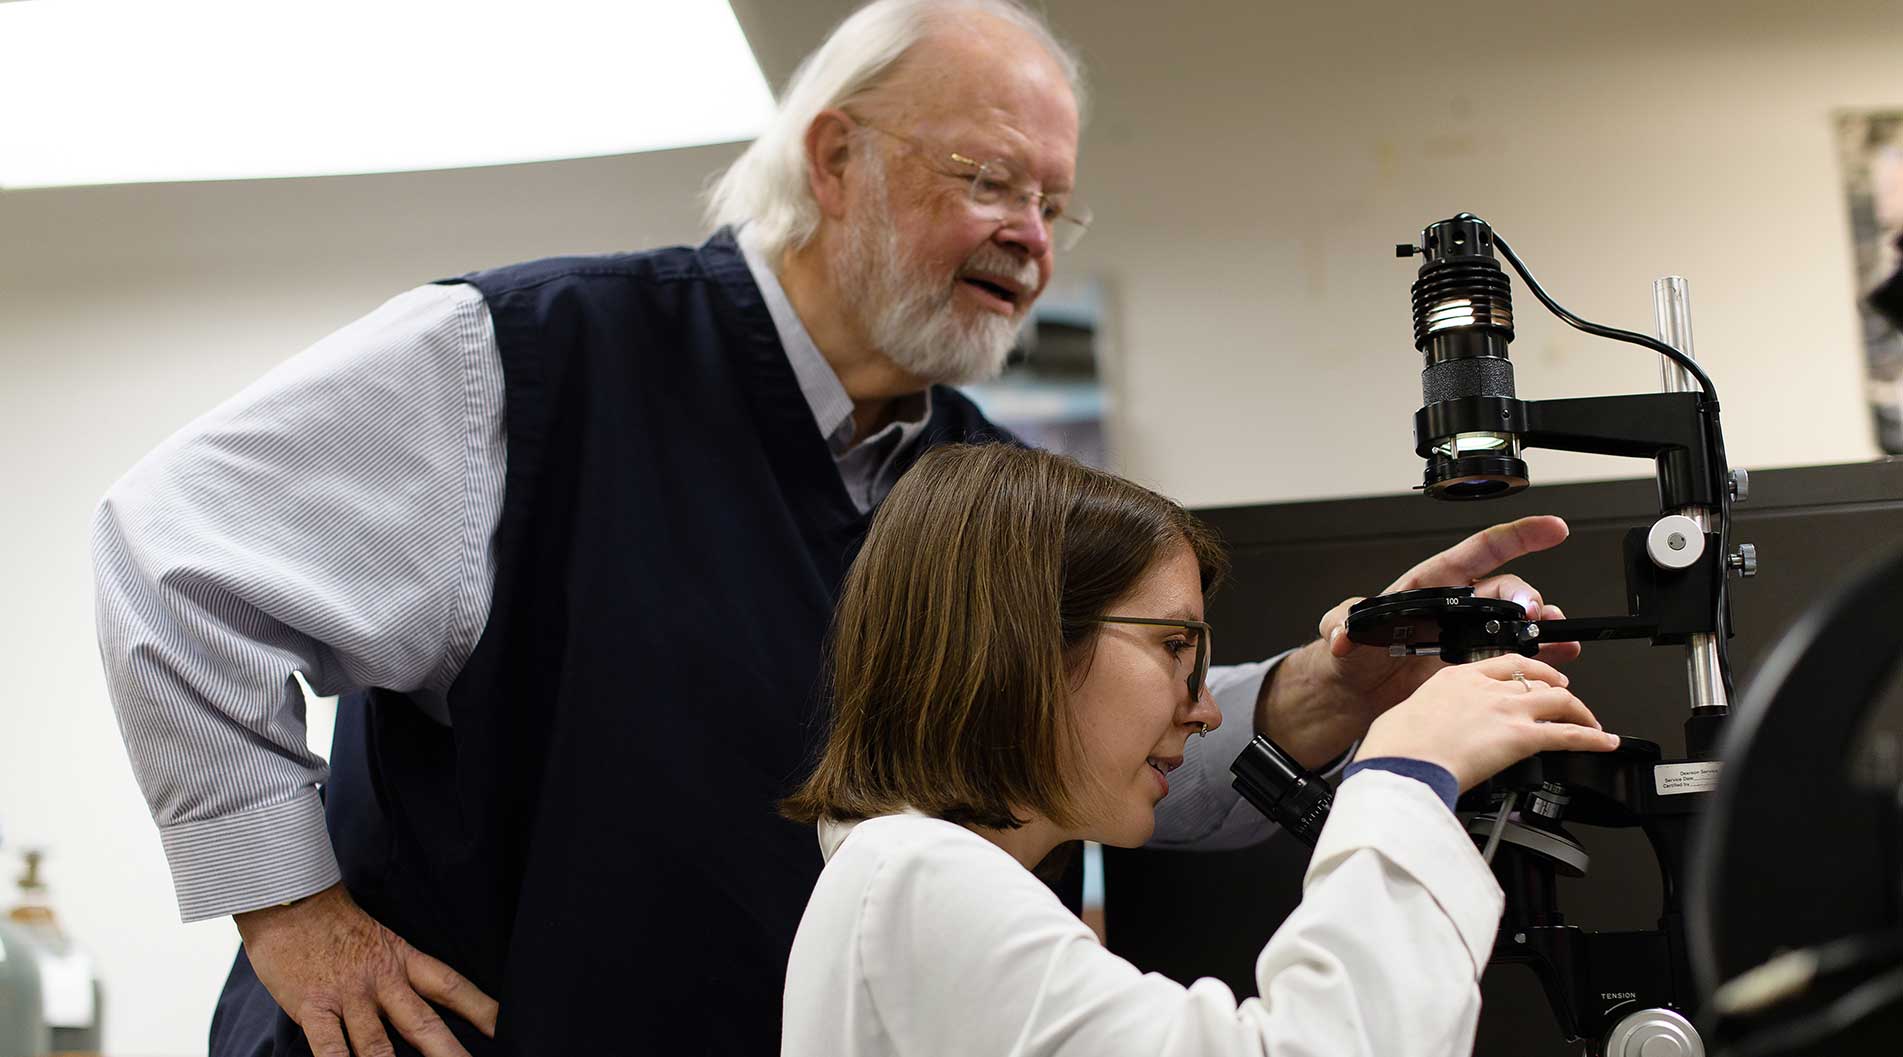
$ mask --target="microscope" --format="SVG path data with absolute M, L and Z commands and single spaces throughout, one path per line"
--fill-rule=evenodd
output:
M 1471 587 L 1421 589 L 1368 599 L 1351 607 L 1346 632 L 1358 644 L 1463 663 L 1508 653 L 1533 656 L 1543 643 L 1635 639 L 1685 650 L 1689 701 L 1682 754 L 1669 755 L 1656 743 L 1626 737 L 1614 752 L 1547 752 L 1531 757 L 1466 793 L 1457 804 L 1507 896 L 1492 961 L 1530 965 L 1541 983 L 1562 1033 L 1593 1057 L 1704 1057 L 1682 897 L 1693 827 L 1718 783 L 1717 747 L 1730 702 L 1728 578 L 1755 575 L 1757 556 L 1749 543 L 1731 550 L 1729 508 L 1748 494 L 1748 477 L 1727 468 L 1715 385 L 1692 357 L 1686 283 L 1672 276 L 1655 283 L 1658 339 L 1584 321 L 1556 303 L 1489 223 L 1466 213 L 1430 225 L 1396 255 L 1424 258 L 1412 290 L 1414 342 L 1424 358 L 1423 405 L 1415 415 L 1416 453 L 1426 461 L 1422 492 L 1444 501 L 1478 501 L 1519 493 L 1531 480 L 1523 452 L 1538 447 L 1654 460 L 1660 515 L 1625 534 L 1622 551 L 1627 614 L 1540 622 L 1511 601 L 1478 597 Z M 1662 355 L 1662 392 L 1546 401 L 1518 400 L 1508 348 L 1514 334 L 1511 282 L 1498 261 L 1504 257 L 1544 306 L 1577 330 L 1650 348 Z M 1556 878 L 1588 875 L 1589 857 L 1566 826 L 1640 827 L 1655 854 L 1664 883 L 1657 929 L 1600 932 L 1569 922 L 1558 904 Z M 1259 809 L 1312 846 L 1333 798 L 1328 786 L 1268 739 L 1258 736 L 1232 766 L 1236 788 Z

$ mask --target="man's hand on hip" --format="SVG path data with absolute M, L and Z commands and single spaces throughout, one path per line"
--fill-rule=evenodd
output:
M 383 1025 L 385 1019 L 428 1057 L 469 1057 L 465 1050 L 425 998 L 457 1013 L 488 1036 L 494 1036 L 499 1004 L 444 963 L 418 951 L 359 909 L 340 883 L 293 904 L 242 913 L 234 916 L 256 975 L 287 1014 L 302 1027 L 316 1057 L 384 1057 L 394 1052 Z
M 1358 645 L 1347 638 L 1345 625 L 1350 607 L 1362 598 L 1348 598 L 1324 614 L 1319 623 L 1320 639 L 1287 658 L 1278 668 L 1256 704 L 1256 727 L 1308 766 L 1317 767 L 1338 756 L 1385 711 L 1405 699 L 1445 665 L 1435 657 L 1391 657 L 1384 649 Z M 1478 596 L 1518 601 L 1535 620 L 1565 619 L 1562 610 L 1546 604 L 1539 591 L 1519 576 L 1493 573 L 1514 558 L 1558 546 L 1570 533 L 1562 518 L 1534 516 L 1490 527 L 1419 563 L 1383 590 L 1383 595 L 1421 588 L 1472 586 Z M 1546 663 L 1564 663 L 1580 655 L 1577 642 L 1542 645 L 1538 657 Z

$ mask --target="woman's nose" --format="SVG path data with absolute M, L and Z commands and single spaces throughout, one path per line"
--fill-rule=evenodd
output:
M 1186 715 L 1185 724 L 1199 732 L 1206 723 L 1207 729 L 1213 731 L 1222 725 L 1223 717 L 1207 685 L 1200 687 L 1197 699 L 1191 705 Z

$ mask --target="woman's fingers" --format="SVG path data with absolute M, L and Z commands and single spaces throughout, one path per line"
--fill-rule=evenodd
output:
M 1618 735 L 1605 732 L 1596 718 L 1583 702 L 1564 689 L 1551 688 L 1535 694 L 1529 694 L 1523 705 L 1524 715 L 1536 721 L 1526 733 L 1532 743 L 1527 753 L 1566 749 L 1588 751 L 1608 751 L 1617 747 L 1620 742 Z
M 1535 737 L 1538 743 L 1533 752 L 1564 750 L 1587 751 L 1609 751 L 1617 748 L 1620 742 L 1619 736 L 1593 727 L 1561 722 L 1537 724 Z
M 1550 688 L 1540 692 L 1528 694 L 1523 705 L 1525 715 L 1539 721 L 1553 723 L 1572 723 L 1597 729 L 1601 726 L 1587 706 L 1569 691 L 1561 688 Z
M 1541 660 L 1518 655 L 1504 655 L 1442 669 L 1400 704 L 1376 719 L 1362 743 L 1361 757 L 1388 755 L 1426 760 L 1448 768 L 1464 791 L 1529 755 L 1552 750 L 1605 751 L 1618 747 L 1618 737 L 1604 733 L 1592 711 L 1568 689 L 1570 681 L 1562 671 Z
M 1536 680 L 1562 687 L 1569 685 L 1570 681 L 1560 670 L 1541 660 L 1516 654 L 1508 654 L 1472 663 L 1474 669 L 1494 679 L 1512 681 L 1514 672 L 1519 672 L 1529 681 Z

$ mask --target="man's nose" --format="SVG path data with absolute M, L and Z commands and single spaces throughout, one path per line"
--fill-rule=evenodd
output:
M 1043 203 L 1039 195 L 1024 193 L 999 206 L 1005 210 L 996 238 L 1019 247 L 1034 258 L 1041 259 L 1051 251 L 1052 228 L 1043 215 Z

